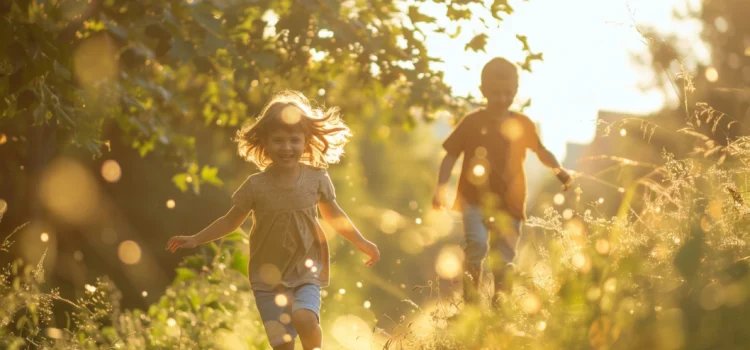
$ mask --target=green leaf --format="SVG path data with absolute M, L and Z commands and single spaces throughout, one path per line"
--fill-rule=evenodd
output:
M 197 275 L 192 269 L 186 268 L 182 268 L 182 267 L 176 269 L 177 275 L 175 278 L 174 283 L 177 283 L 193 279 L 197 277 Z
M 188 189 L 188 183 L 187 179 L 191 175 L 187 173 L 179 173 L 181 174 L 177 174 L 172 177 L 172 181 L 181 191 L 182 192 L 186 192 Z
M 218 168 L 205 165 L 204 166 L 201 171 L 201 180 L 212 184 L 218 186 L 223 186 L 223 181 L 217 176 L 218 172 Z
M 243 275 L 247 276 L 248 272 L 249 256 L 243 253 L 241 250 L 238 249 L 233 252 L 232 260 L 230 265 L 231 269 L 241 272 Z
M 513 13 L 514 9 L 509 5 L 508 0 L 494 0 L 490 8 L 491 13 L 493 17 L 499 20 L 502 20 L 502 17 L 500 17 L 500 13 L 503 12 L 509 15 Z
M 416 6 L 410 6 L 408 12 L 408 16 L 414 24 L 415 23 L 424 22 L 429 23 L 433 23 L 437 20 L 435 18 L 424 14 L 420 12 Z
M 482 34 L 477 35 L 473 38 L 472 38 L 470 42 L 466 44 L 465 49 L 466 50 L 472 50 L 476 52 L 483 51 L 481 52 L 486 52 L 485 49 L 488 37 L 486 34 L 482 33 Z

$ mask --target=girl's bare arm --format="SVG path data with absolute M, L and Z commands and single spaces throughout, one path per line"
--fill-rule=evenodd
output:
M 243 211 L 235 206 L 233 206 L 226 214 L 218 219 L 201 231 L 193 236 L 193 237 L 197 246 L 198 245 L 218 239 L 236 230 L 247 218 L 250 212 Z
M 319 208 L 324 220 L 328 222 L 336 232 L 352 243 L 361 251 L 369 256 L 370 260 L 365 263 L 369 266 L 375 264 L 380 258 L 380 253 L 376 245 L 365 238 L 354 225 L 344 211 L 343 211 L 335 200 L 328 202 L 323 201 L 319 202 Z

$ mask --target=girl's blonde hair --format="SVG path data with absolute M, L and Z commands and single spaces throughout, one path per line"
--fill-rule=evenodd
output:
M 290 131 L 300 131 L 304 133 L 306 146 L 302 156 L 301 161 L 314 167 L 326 168 L 329 164 L 338 163 L 344 152 L 344 146 L 352 135 L 350 130 L 340 117 L 340 113 L 337 107 L 330 108 L 325 110 L 319 107 L 313 107 L 308 99 L 300 92 L 288 90 L 276 94 L 266 105 L 257 119 L 248 121 L 238 130 L 236 141 L 238 145 L 239 155 L 246 160 L 255 163 L 262 171 L 272 163 L 265 151 L 264 143 L 270 133 L 279 129 L 284 129 Z M 299 119 L 291 120 L 282 116 L 282 111 L 289 106 L 297 107 L 301 113 Z

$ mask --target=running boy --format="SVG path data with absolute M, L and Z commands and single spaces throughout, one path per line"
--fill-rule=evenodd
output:
M 542 145 L 534 124 L 527 116 L 509 110 L 518 90 L 518 70 L 512 63 L 502 58 L 494 58 L 485 65 L 482 71 L 480 89 L 487 101 L 486 107 L 477 110 L 464 117 L 442 145 L 447 152 L 440 166 L 438 184 L 432 206 L 437 209 L 446 207 L 446 188 L 453 168 L 460 154 L 464 154 L 462 169 L 458 185 L 458 193 L 453 209 L 462 213 L 466 240 L 465 253 L 465 270 L 469 275 L 464 280 L 464 298 L 469 302 L 477 302 L 477 288 L 480 284 L 482 267 L 488 252 L 492 252 L 490 261 L 496 292 L 503 290 L 507 265 L 513 262 L 516 254 L 516 246 L 521 234 L 521 224 L 525 219 L 526 181 L 523 166 L 527 149 L 534 151 L 545 166 L 553 168 L 565 191 L 571 184 L 571 177 L 560 165 L 552 153 Z

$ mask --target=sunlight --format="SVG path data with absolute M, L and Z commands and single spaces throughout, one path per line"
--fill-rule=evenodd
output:
M 364 320 L 354 315 L 344 315 L 338 317 L 334 322 L 332 328 L 331 333 L 336 341 L 342 346 L 348 349 L 360 349 L 369 348 L 372 341 L 372 337 L 371 326 L 367 324 Z
M 523 112 L 542 125 L 540 132 L 545 145 L 560 159 L 565 155 L 567 142 L 587 143 L 593 139 L 596 130 L 595 121 L 600 110 L 614 110 L 637 114 L 649 113 L 657 110 L 666 103 L 677 103 L 673 97 L 666 99 L 657 87 L 642 88 L 642 83 L 652 77 L 651 68 L 633 63 L 632 55 L 646 55 L 648 48 L 642 36 L 634 26 L 644 27 L 652 25 L 658 30 L 669 30 L 679 33 L 679 37 L 695 43 L 693 47 L 696 53 L 689 62 L 708 62 L 709 50 L 703 43 L 695 41 L 702 29 L 700 22 L 693 20 L 678 22 L 672 16 L 674 10 L 683 11 L 688 7 L 699 10 L 701 6 L 700 0 L 639 0 L 617 1 L 581 0 L 572 5 L 568 2 L 552 0 L 539 0 L 518 3 L 513 14 L 498 27 L 485 31 L 480 21 L 462 24 L 463 30 L 454 39 L 439 35 L 427 36 L 426 44 L 432 55 L 443 61 L 430 64 L 445 74 L 445 80 L 457 95 L 481 96 L 479 89 L 481 68 L 491 57 L 504 56 L 513 61 L 521 61 L 524 55 L 515 34 L 526 34 L 533 51 L 544 53 L 544 61 L 532 64 L 533 73 L 522 72 L 517 105 L 530 98 L 533 104 Z M 442 27 L 453 33 L 456 27 L 445 19 L 445 8 L 427 3 L 419 7 L 426 14 L 437 18 Z M 478 32 L 487 32 L 489 38 L 484 52 L 465 52 L 462 47 Z M 587 9 L 583 11 L 571 10 L 571 6 Z M 567 130 L 564 134 L 553 130 Z

